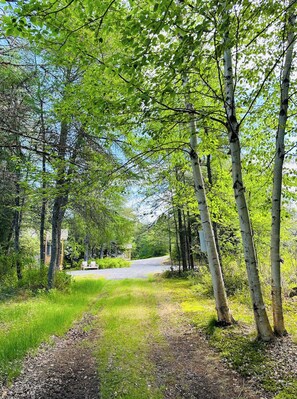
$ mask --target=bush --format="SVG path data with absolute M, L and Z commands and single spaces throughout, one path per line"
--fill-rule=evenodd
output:
M 21 288 L 30 290 L 34 292 L 41 289 L 45 289 L 47 286 L 47 269 L 45 268 L 40 269 L 34 268 L 30 268 L 24 271 L 23 270 L 23 275 L 22 279 L 18 282 L 18 287 Z
M 70 286 L 72 281 L 72 277 L 64 271 L 59 271 L 56 273 L 55 280 L 55 288 L 61 291 L 63 291 L 67 290 Z
M 213 289 L 211 276 L 208 267 L 204 266 L 199 266 L 198 270 L 191 270 L 184 272 L 179 273 L 178 271 L 166 271 L 161 275 L 165 278 L 184 278 L 188 279 L 191 283 L 193 287 L 194 291 L 203 296 L 209 297 L 213 297 Z M 226 291 L 228 296 L 232 296 L 237 295 L 240 293 L 248 293 L 248 283 L 245 271 L 245 269 L 240 268 L 237 264 L 232 264 L 224 269 L 224 280 Z
M 23 277 L 18 283 L 18 287 L 23 289 L 32 291 L 33 292 L 37 292 L 38 290 L 42 290 L 47 288 L 47 280 L 48 268 L 43 267 L 42 269 L 32 268 L 26 269 L 23 273 Z M 55 277 L 55 288 L 59 290 L 64 290 L 70 286 L 71 280 L 71 276 L 67 274 L 63 271 L 57 271 Z
M 241 268 L 235 265 L 229 265 L 228 267 L 224 269 L 224 279 L 226 290 L 228 296 L 233 296 L 241 292 L 248 292 L 248 285 L 247 276 L 244 268 Z
M 101 259 L 96 259 L 96 263 L 99 268 L 99 269 L 118 268 L 130 267 L 130 262 L 124 259 L 120 258 L 105 258 Z
M 17 281 L 16 275 L 15 260 L 15 256 L 12 256 L 0 255 L 0 272 L 1 290 L 5 287 L 10 287 L 15 285 Z

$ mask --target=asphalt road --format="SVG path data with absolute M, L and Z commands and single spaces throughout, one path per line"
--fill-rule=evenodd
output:
M 131 266 L 128 268 L 111 269 L 95 270 L 85 270 L 73 271 L 67 272 L 73 276 L 91 276 L 95 278 L 103 277 L 107 279 L 113 280 L 117 280 L 129 278 L 146 278 L 150 275 L 157 273 L 160 273 L 166 270 L 170 269 L 170 265 L 164 265 L 163 262 L 168 259 L 167 255 L 162 257 L 158 257 L 138 260 L 132 261 Z

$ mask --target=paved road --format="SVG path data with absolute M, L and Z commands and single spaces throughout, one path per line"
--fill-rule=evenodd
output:
M 146 278 L 150 275 L 157 273 L 160 273 L 166 270 L 170 269 L 170 265 L 164 265 L 163 262 L 169 258 L 165 256 L 163 257 L 158 257 L 133 261 L 131 264 L 131 267 L 127 268 L 112 269 L 94 270 L 88 270 L 72 271 L 68 273 L 74 276 L 86 276 L 90 275 L 98 278 L 103 277 L 107 279 L 114 280 L 130 278 Z

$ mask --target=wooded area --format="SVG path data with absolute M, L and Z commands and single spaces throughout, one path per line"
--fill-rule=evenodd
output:
M 282 301 L 284 286 L 287 294 L 297 284 L 296 263 L 296 92 L 296 1 L 244 0 L 224 2 L 179 0 L 149 1 L 18 0 L 1 3 L 0 81 L 1 135 L 0 157 L 1 179 L 0 214 L 1 278 L 11 274 L 12 266 L 20 282 L 26 269 L 33 267 L 33 244 L 27 236 L 29 231 L 39 232 L 39 267 L 44 268 L 46 232 L 51 230 L 51 255 L 48 270 L 48 289 L 54 288 L 56 274 L 61 262 L 61 230 L 66 226 L 71 232 L 69 244 L 74 260 L 83 252 L 86 260 L 112 251 L 113 244 L 121 251 L 133 239 L 140 244 L 143 226 L 135 233 L 136 218 L 127 203 L 128 192 L 135 203 L 135 187 L 150 201 L 149 210 L 157 214 L 149 233 L 154 245 L 166 236 L 159 253 L 150 252 L 149 255 L 162 255 L 166 244 L 173 260 L 180 260 L 180 270 L 186 271 L 206 261 L 211 275 L 218 324 L 225 326 L 234 323 L 227 296 L 230 280 L 249 286 L 258 338 L 264 341 L 286 334 Z M 263 287 L 271 286 L 273 326 L 269 321 L 263 297 Z

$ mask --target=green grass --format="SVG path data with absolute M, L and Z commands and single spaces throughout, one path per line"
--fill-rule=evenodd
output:
M 157 297 L 158 289 L 153 282 L 145 280 L 109 281 L 102 290 L 103 298 L 97 303 L 100 307 L 100 325 L 102 332 L 97 353 L 99 365 L 101 399 L 119 398 L 124 399 L 163 399 L 162 391 L 156 387 L 155 382 L 156 369 L 150 359 L 151 343 L 156 341 L 161 343 L 162 339 L 158 329 L 159 318 L 157 314 Z
M 41 342 L 47 341 L 51 335 L 62 335 L 69 329 L 74 320 L 80 318 L 83 312 L 86 311 L 90 304 L 99 294 L 104 284 L 103 280 L 77 280 L 72 285 L 70 290 L 66 292 L 53 291 L 49 293 L 42 293 L 33 298 L 2 303 L 0 303 L 0 375 L 8 381 L 19 373 L 21 361 L 29 350 L 37 348 Z

